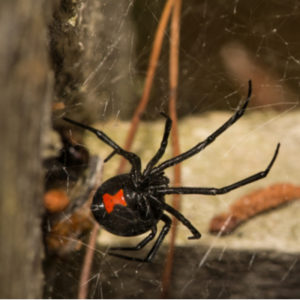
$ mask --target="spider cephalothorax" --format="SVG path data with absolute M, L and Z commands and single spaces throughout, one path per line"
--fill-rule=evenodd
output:
M 242 106 L 236 111 L 234 115 L 219 128 L 203 141 L 197 144 L 189 150 L 158 165 L 157 164 L 164 153 L 166 148 L 172 123 L 171 119 L 167 115 L 163 114 L 166 119 L 164 134 L 161 144 L 157 152 L 147 165 L 144 171 L 141 170 L 141 160 L 136 154 L 126 151 L 109 138 L 106 134 L 101 131 L 88 126 L 66 118 L 64 120 L 93 132 L 104 142 L 113 148 L 113 152 L 106 160 L 106 161 L 115 154 L 119 154 L 129 161 L 132 167 L 130 172 L 126 174 L 118 175 L 107 180 L 100 186 L 95 194 L 91 208 L 93 214 L 98 223 L 103 226 L 106 230 L 120 236 L 135 236 L 150 231 L 149 235 L 145 238 L 135 247 L 125 247 L 111 248 L 111 250 L 121 250 L 132 251 L 141 249 L 154 238 L 157 232 L 157 224 L 160 220 L 165 223 L 157 239 L 148 254 L 143 259 L 110 252 L 111 255 L 131 260 L 147 262 L 151 261 L 169 230 L 171 225 L 171 220 L 165 211 L 176 217 L 179 221 L 189 229 L 192 234 L 188 239 L 198 239 L 202 236 L 195 227 L 179 212 L 165 202 L 164 196 L 167 194 L 203 194 L 210 195 L 223 194 L 242 186 L 263 178 L 268 174 L 277 156 L 280 144 L 277 145 L 275 152 L 271 161 L 265 170 L 232 184 L 221 188 L 183 187 L 169 187 L 169 180 L 164 174 L 164 170 L 187 159 L 201 151 L 212 142 L 243 115 L 250 99 L 251 93 L 251 81 L 249 81 L 248 97 Z

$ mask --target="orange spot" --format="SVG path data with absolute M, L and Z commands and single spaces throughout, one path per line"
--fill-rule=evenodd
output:
M 111 195 L 107 193 L 103 195 L 103 201 L 105 208 L 108 213 L 111 213 L 113 210 L 115 205 L 119 204 L 120 205 L 127 206 L 123 192 L 123 189 L 120 189 L 116 194 L 112 195 Z
M 70 200 L 65 191 L 61 189 L 51 189 L 44 194 L 44 205 L 47 210 L 51 213 L 59 212 L 62 211 L 69 205 L 70 201 Z

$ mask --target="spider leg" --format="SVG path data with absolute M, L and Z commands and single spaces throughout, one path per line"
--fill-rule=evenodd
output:
M 157 232 L 157 230 L 156 226 L 154 227 L 153 227 L 149 235 L 142 240 L 139 244 L 133 247 L 112 247 L 109 249 L 114 251 L 116 250 L 123 251 L 137 251 L 141 249 L 147 245 L 155 236 Z
M 116 150 L 114 150 L 104 159 L 104 163 L 108 162 L 116 153 Z
M 166 149 L 168 143 L 168 139 L 169 135 L 172 125 L 172 121 L 169 116 L 162 112 L 161 111 L 161 115 L 165 117 L 166 119 L 164 133 L 161 143 L 160 147 L 157 152 L 154 156 L 149 162 L 146 167 L 143 173 L 144 176 L 147 176 L 156 163 L 158 162 L 163 155 Z
M 163 112 L 159 113 L 166 118 L 165 130 L 164 133 L 162 141 L 159 149 L 155 155 L 150 161 L 146 167 L 144 171 L 144 176 L 148 175 L 149 172 L 156 163 L 157 163 L 164 153 L 167 146 L 169 134 L 171 129 L 172 123 L 172 121 L 168 115 Z M 104 163 L 105 163 L 113 157 L 116 153 L 116 151 L 114 150 L 104 159 Z
M 261 179 L 267 176 L 272 166 L 275 161 L 279 151 L 280 145 L 279 143 L 276 148 L 275 152 L 271 161 L 265 170 L 257 173 L 244 179 L 230 185 L 220 188 L 216 188 L 212 187 L 208 188 L 194 187 L 175 187 L 163 188 L 155 190 L 157 193 L 168 194 L 204 194 L 209 195 L 224 194 L 242 186 Z
M 151 170 L 151 174 L 154 174 L 159 173 L 165 169 L 172 166 L 177 164 L 187 159 L 203 150 L 207 146 L 213 142 L 216 138 L 232 125 L 243 115 L 249 102 L 251 96 L 252 90 L 252 85 L 250 80 L 249 82 L 248 93 L 246 101 L 244 103 L 241 108 L 237 110 L 233 116 L 228 120 L 219 128 L 209 136 L 203 141 L 199 143 L 189 150 L 179 155 L 174 157 L 171 159 L 167 160 Z
M 170 218 L 167 215 L 163 214 L 161 218 L 161 220 L 165 222 L 165 224 L 162 229 L 155 243 L 147 255 L 144 259 L 133 257 L 128 256 L 120 254 L 114 253 L 109 253 L 109 255 L 132 261 L 143 262 L 150 262 L 155 256 L 159 248 L 165 237 L 169 231 L 172 222 Z
M 127 151 L 122 148 L 112 140 L 104 133 L 101 131 L 91 127 L 78 122 L 65 117 L 63 119 L 68 122 L 75 125 L 94 133 L 99 139 L 114 149 L 114 152 L 122 156 L 128 160 L 131 164 L 132 166 L 136 176 L 140 176 L 141 172 L 141 162 L 139 157 L 135 154 Z
M 189 220 L 185 218 L 182 214 L 171 206 L 164 202 L 159 201 L 156 197 L 151 196 L 151 198 L 158 202 L 162 207 L 163 209 L 167 211 L 174 216 L 184 225 L 188 228 L 193 235 L 187 238 L 190 239 L 200 239 L 201 237 L 201 235 L 199 231 L 193 226 Z

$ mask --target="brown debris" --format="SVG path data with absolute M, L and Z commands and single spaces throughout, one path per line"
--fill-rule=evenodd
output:
M 48 212 L 53 213 L 54 213 L 62 211 L 68 206 L 70 202 L 69 198 L 64 190 L 60 189 L 51 189 L 44 194 L 44 205 Z
M 230 207 L 229 212 L 218 215 L 214 217 L 211 221 L 209 231 L 211 233 L 215 233 L 228 234 L 235 230 L 237 226 L 251 218 L 260 213 L 265 212 L 289 201 L 294 200 L 300 197 L 300 187 L 292 184 L 286 183 L 278 183 L 263 189 L 260 189 L 240 198 L 234 203 Z
M 57 254 L 60 255 L 68 254 L 69 252 L 80 249 L 82 245 L 81 236 L 92 229 L 94 223 L 90 215 L 90 211 L 88 206 L 85 207 L 78 210 L 70 217 L 58 222 L 52 226 L 51 231 L 46 238 L 48 250 Z
M 68 195 L 62 188 L 53 188 L 46 192 L 44 198 L 44 204 L 50 214 L 48 214 L 45 223 L 46 236 L 45 237 L 47 249 L 53 254 L 63 256 L 73 251 L 77 251 L 81 248 L 83 236 L 91 230 L 94 224 L 90 209 L 91 197 L 102 182 L 102 171 L 103 161 L 97 156 L 90 156 L 89 163 L 87 170 L 72 186 Z
M 62 102 L 53 102 L 52 105 L 52 110 L 55 111 L 61 110 L 65 109 L 65 104 Z

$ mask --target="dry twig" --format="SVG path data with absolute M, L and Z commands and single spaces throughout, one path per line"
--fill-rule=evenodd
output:
M 170 50 L 169 77 L 170 90 L 169 101 L 169 108 L 170 116 L 173 121 L 172 134 L 172 151 L 173 156 L 178 156 L 180 153 L 177 122 L 176 105 L 178 86 L 179 55 L 180 31 L 180 24 L 181 0 L 176 0 L 173 10 L 171 24 Z M 169 247 L 169 250 L 164 269 L 162 284 L 162 298 L 166 298 L 169 288 L 173 262 L 175 238 L 176 238 L 177 224 L 177 219 L 173 216 L 172 220 L 173 225 L 171 231 L 171 235 Z M 181 186 L 181 169 L 179 164 L 174 166 L 174 179 L 173 186 Z M 180 195 L 173 195 L 172 205 L 176 210 L 180 210 Z
M 261 213 L 268 211 L 277 207 L 287 202 L 300 198 L 300 187 L 292 184 L 286 183 L 278 183 L 263 189 L 260 189 L 242 197 L 232 204 L 228 212 L 215 216 L 211 221 L 209 230 L 211 233 L 215 233 L 228 234 L 235 230 L 240 224 Z
M 158 60 L 161 52 L 162 42 L 165 34 L 165 30 L 168 23 L 169 17 L 175 0 L 167 0 L 159 22 L 157 30 L 155 36 L 153 46 L 150 57 L 146 78 L 144 86 L 143 94 L 139 103 L 134 113 L 133 117 L 131 121 L 131 125 L 127 136 L 125 144 L 124 149 L 128 151 L 130 150 L 136 132 L 140 121 L 140 117 L 146 108 L 149 98 L 155 73 L 157 66 Z M 123 157 L 121 160 L 117 173 L 119 174 L 123 172 L 125 167 L 126 161 Z

